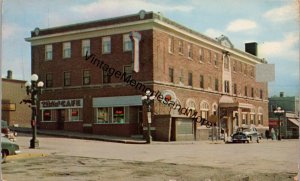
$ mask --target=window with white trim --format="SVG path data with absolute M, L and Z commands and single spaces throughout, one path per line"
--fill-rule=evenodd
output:
M 90 40 L 82 40 L 82 56 L 90 55 L 91 51 L 90 53 Z
M 183 54 L 184 53 L 183 48 L 183 40 L 179 40 L 179 46 L 178 44 L 179 47 L 178 48 L 179 54 Z
M 174 53 L 174 37 L 169 37 L 168 40 L 168 49 L 169 53 Z
M 199 61 L 202 62 L 203 62 L 204 58 L 203 57 L 203 48 L 199 48 Z
M 111 53 L 111 37 L 103 37 L 102 40 L 102 54 L 107 54 Z
M 131 51 L 133 47 L 132 41 L 131 40 L 129 34 L 124 34 L 123 37 L 123 51 Z
M 53 54 L 52 45 L 45 45 L 45 60 L 47 61 L 52 60 L 53 56 Z
M 188 46 L 188 58 L 193 59 L 193 47 L 190 43 Z
M 64 42 L 63 45 L 63 58 L 71 58 L 71 42 Z

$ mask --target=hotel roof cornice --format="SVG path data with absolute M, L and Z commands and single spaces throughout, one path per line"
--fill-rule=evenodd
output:
M 246 52 L 240 50 L 233 47 L 228 47 L 223 45 L 215 39 L 211 38 L 191 29 L 177 23 L 169 19 L 164 17 L 160 14 L 152 12 L 145 12 L 143 10 L 136 14 L 135 14 L 110 18 L 99 20 L 73 24 L 43 29 L 39 29 L 37 28 L 31 32 L 31 37 L 24 39 L 27 41 L 32 43 L 32 45 L 38 45 L 48 43 L 52 43 L 56 41 L 45 42 L 41 40 L 69 35 L 82 34 L 90 32 L 94 32 L 98 31 L 123 27 L 134 26 L 140 26 L 135 31 L 145 30 L 150 28 L 157 27 L 168 28 L 180 33 L 184 34 L 192 38 L 203 42 L 209 45 L 228 52 L 239 57 L 249 60 L 250 62 L 261 63 L 268 63 L 266 61 Z M 142 19 L 141 17 L 141 12 L 146 13 Z M 117 31 L 114 33 L 122 33 L 121 31 Z M 90 35 L 92 37 L 96 35 L 95 33 Z M 74 40 L 74 38 L 70 38 L 67 40 Z M 36 31 L 39 33 L 36 36 Z M 96 34 L 101 37 L 101 34 Z M 105 36 L 105 34 L 102 35 Z

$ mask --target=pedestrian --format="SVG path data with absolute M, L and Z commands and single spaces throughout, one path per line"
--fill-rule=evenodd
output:
M 276 140 L 276 136 L 274 128 L 272 128 L 271 131 L 272 140 Z
M 268 141 L 269 135 L 269 130 L 268 128 L 265 132 L 265 136 L 267 139 Z

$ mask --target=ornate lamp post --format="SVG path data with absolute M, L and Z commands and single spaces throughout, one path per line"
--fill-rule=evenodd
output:
M 141 98 L 143 102 L 143 104 L 147 105 L 147 110 L 148 126 L 148 132 L 147 143 L 149 143 L 150 144 L 152 140 L 151 133 L 151 105 L 155 98 L 155 96 L 151 96 L 151 93 L 148 89 L 146 92 L 146 95 L 141 97 Z
M 27 95 L 31 95 L 31 101 L 32 117 L 31 121 L 32 133 L 32 138 L 30 141 L 30 148 L 34 148 L 39 147 L 39 141 L 36 139 L 37 135 L 37 129 L 36 125 L 37 119 L 36 120 L 37 110 L 37 95 L 42 93 L 42 89 L 41 89 L 44 85 L 45 84 L 41 81 L 40 80 L 37 84 L 38 79 L 38 75 L 34 74 L 32 74 L 31 78 L 31 82 L 27 82 L 25 83 Z
M 280 108 L 282 107 L 277 107 L 275 111 L 274 112 L 275 115 L 278 116 L 279 128 L 278 140 L 281 140 L 281 122 L 280 117 L 284 115 L 285 111 L 282 109 Z

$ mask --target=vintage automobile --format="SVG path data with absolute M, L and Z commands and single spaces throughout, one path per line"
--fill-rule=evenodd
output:
M 242 129 L 242 132 L 245 133 L 250 140 L 251 141 L 256 141 L 258 144 L 261 138 L 261 135 L 257 130 L 255 127 L 249 127 L 251 128 L 246 128 Z
M 241 132 L 237 132 L 235 133 L 230 137 L 232 137 L 231 139 L 233 143 L 249 143 L 250 140 L 245 133 Z
M 14 131 L 13 133 L 9 128 L 7 122 L 3 120 L 1 120 L 1 133 L 5 135 L 5 138 L 6 136 L 9 140 L 13 141 L 17 141 L 16 140 L 17 133 Z
M 3 135 L 2 133 L 1 142 L 1 147 L 2 157 L 1 161 L 2 163 L 6 161 L 6 157 L 10 155 L 15 155 L 19 153 L 20 153 L 19 145 L 14 142 L 11 141 L 7 138 L 3 136 Z

